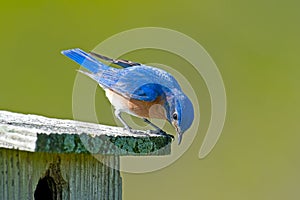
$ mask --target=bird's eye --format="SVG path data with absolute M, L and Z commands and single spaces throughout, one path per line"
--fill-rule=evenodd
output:
M 172 116 L 174 120 L 178 120 L 178 116 L 176 112 L 172 114 L 174 115 Z

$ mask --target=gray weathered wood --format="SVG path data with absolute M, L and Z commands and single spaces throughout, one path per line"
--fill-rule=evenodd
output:
M 148 134 L 144 131 L 139 131 L 133 134 L 120 127 L 105 126 L 105 125 L 82 122 L 71 120 L 65 120 L 50 118 L 34 115 L 28 115 L 20 114 L 4 111 L 0 111 L 0 147 L 6 148 L 17 149 L 33 152 L 73 153 L 89 153 L 107 155 L 166 155 L 170 153 L 170 145 L 172 138 L 164 136 L 159 136 L 155 134 Z
M 60 200 L 83 199 L 118 200 L 122 199 L 122 181 L 119 170 L 120 168 L 120 156 L 129 155 L 165 155 L 170 153 L 170 148 L 171 138 L 164 136 L 150 135 L 140 130 L 137 134 L 130 133 L 121 128 L 70 120 L 53 119 L 35 115 L 28 115 L 13 113 L 5 111 L 0 111 L 0 200 L 39 199 L 51 199 Z
M 36 153 L 9 149 L 0 149 L 0 200 L 31 200 L 38 195 L 38 182 L 42 183 L 42 180 L 52 179 L 54 181 L 55 189 L 53 189 L 53 199 L 61 200 L 74 200 L 78 199 L 85 200 L 95 199 L 108 200 L 120 200 L 122 197 L 122 182 L 120 174 L 118 170 L 119 160 L 119 156 L 102 156 L 101 163 L 99 160 L 88 154 L 63 154 L 34 152 Z M 42 192 L 40 199 L 45 199 Z M 108 166 L 114 165 L 113 168 Z

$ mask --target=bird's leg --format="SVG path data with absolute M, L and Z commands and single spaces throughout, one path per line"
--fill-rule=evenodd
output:
M 115 115 L 120 121 L 124 126 L 125 129 L 131 133 L 137 134 L 135 133 L 143 134 L 142 132 L 133 130 L 132 129 L 125 121 L 121 116 L 121 112 L 119 110 L 115 110 Z M 147 135 L 149 134 L 144 134 Z
M 153 127 L 159 132 L 164 132 L 164 131 L 154 124 L 147 119 L 145 118 L 143 118 L 144 122 L 145 122 Z
M 127 123 L 123 120 L 121 116 L 121 112 L 120 111 L 116 109 L 115 111 L 115 115 L 124 126 L 124 127 L 127 131 L 132 132 L 132 130 Z
M 145 122 L 155 128 L 154 133 L 154 134 L 165 135 L 165 136 L 169 136 L 173 138 L 175 137 L 173 136 L 168 134 L 157 126 L 148 120 L 149 119 L 143 118 L 144 122 Z M 153 131 L 151 132 L 151 131 L 150 129 L 150 133 L 152 133 L 153 133 Z

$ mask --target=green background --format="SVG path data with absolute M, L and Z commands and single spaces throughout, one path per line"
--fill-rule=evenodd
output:
M 99 43 L 114 34 L 133 28 L 148 26 L 164 27 L 176 30 L 188 35 L 202 44 L 216 62 L 223 77 L 227 93 L 228 109 L 226 122 L 222 136 L 211 154 L 203 160 L 198 160 L 198 152 L 204 136 L 210 116 L 209 105 L 209 96 L 202 80 L 192 83 L 198 85 L 202 92 L 198 94 L 202 111 L 200 129 L 195 141 L 186 153 L 171 166 L 155 172 L 144 174 L 135 174 L 123 173 L 123 199 L 187 199 L 236 200 L 245 199 L 278 200 L 287 199 L 291 200 L 300 198 L 300 168 L 299 99 L 300 52 L 299 1 L 290 0 L 286 1 L 257 0 L 251 1 L 154 1 L 145 2 L 139 1 L 113 1 L 109 2 L 95 1 L 10 1 L 0 5 L 0 19 L 1 23 L 0 40 L 1 69 L 0 76 L 0 109 L 26 113 L 35 113 L 51 117 L 72 118 L 72 92 L 77 66 L 61 55 L 59 50 L 78 47 L 88 50 L 92 49 Z M 150 51 L 130 52 L 127 57 L 135 61 L 162 63 L 172 65 L 176 64 L 177 71 L 189 65 L 177 57 L 164 52 Z M 102 90 L 97 89 L 97 106 L 102 123 L 115 125 L 111 110 Z M 191 72 L 186 77 L 191 77 Z

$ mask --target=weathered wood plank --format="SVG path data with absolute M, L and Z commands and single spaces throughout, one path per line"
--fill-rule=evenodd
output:
M 130 133 L 119 127 L 104 126 L 104 125 L 68 120 L 55 119 L 34 115 L 28 115 L 13 113 L 5 111 L 0 111 L 0 198 L 9 200 L 22 199 L 44 199 L 50 197 L 57 200 L 84 199 L 118 200 L 122 199 L 122 180 L 120 174 L 120 156 L 127 155 L 165 155 L 170 153 L 170 146 L 172 139 L 167 136 L 160 136 L 152 134 L 148 134 L 144 131 L 139 131 L 135 134 Z
M 87 153 L 107 155 L 163 155 L 170 154 L 170 144 L 172 140 L 171 137 L 165 136 L 160 136 L 153 134 L 148 134 L 144 131 L 139 131 L 135 134 L 129 132 L 120 127 L 105 126 L 105 125 L 82 122 L 71 120 L 66 120 L 50 118 L 34 115 L 28 115 L 15 113 L 4 111 L 0 111 L 0 148 L 17 149 L 32 152 L 68 153 Z
M 111 200 L 120 200 L 122 189 L 120 172 L 118 171 L 119 161 L 119 156 L 102 156 L 100 161 L 90 154 L 63 154 L 21 151 L 10 149 L 0 149 L 0 200 L 17 200 L 22 199 L 33 200 L 35 195 L 37 196 L 47 192 L 44 190 L 40 191 L 42 186 L 37 186 L 44 177 L 53 180 L 53 185 L 55 188 L 55 192 L 53 192 L 57 200 L 70 200 L 77 199 L 88 200 L 92 199 Z M 105 165 L 109 162 L 109 166 Z

